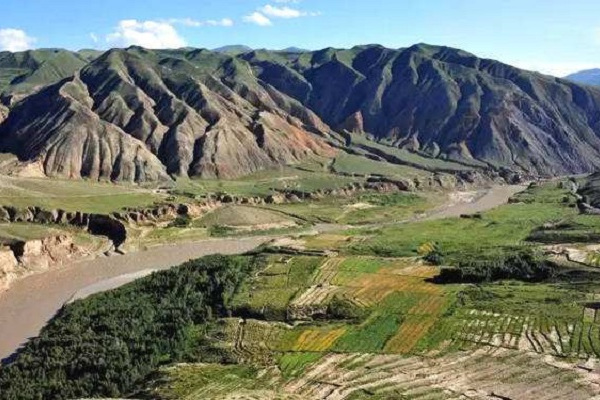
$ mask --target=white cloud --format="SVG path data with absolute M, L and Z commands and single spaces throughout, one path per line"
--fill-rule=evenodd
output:
M 36 39 L 27 35 L 25 31 L 18 29 L 0 29 L 0 50 L 15 52 L 20 51 L 31 49 L 36 40 Z
M 178 48 L 186 46 L 186 42 L 179 34 L 170 22 L 150 21 L 138 21 L 133 19 L 131 20 L 121 20 L 115 30 L 106 37 L 106 42 L 113 46 L 125 47 L 135 45 L 153 49 L 166 48 Z
M 215 26 L 230 27 L 234 25 L 234 21 L 229 18 L 225 18 L 218 20 L 208 20 L 202 21 L 196 20 L 189 18 L 184 18 L 182 19 L 171 19 L 167 21 L 170 24 L 178 24 L 190 27 Z
M 213 24 L 217 26 L 230 27 L 234 25 L 234 21 L 231 19 L 227 18 L 223 18 L 223 19 L 217 21 L 211 20 L 207 21 L 208 26 L 209 25 Z
M 274 0 L 275 3 L 292 4 L 297 4 L 301 2 L 301 0 Z
M 96 44 L 100 41 L 99 40 L 98 36 L 94 33 L 93 32 L 89 34 L 90 37 L 94 44 Z
M 257 11 L 249 15 L 243 17 L 243 20 L 248 23 L 252 23 L 261 26 L 268 26 L 272 25 L 272 21 L 263 14 Z
M 292 18 L 297 18 L 308 15 L 305 12 L 285 6 L 283 7 L 277 7 L 270 5 L 266 5 L 260 9 L 261 12 L 268 16 L 276 18 L 283 18 L 287 19 Z
M 578 62 L 556 62 L 534 61 L 516 61 L 508 63 L 516 67 L 558 77 L 564 77 L 573 73 L 583 70 L 596 68 L 600 68 L 600 62 L 595 64 L 594 63 Z

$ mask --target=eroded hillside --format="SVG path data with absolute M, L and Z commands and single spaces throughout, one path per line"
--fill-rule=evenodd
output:
M 70 69 L 44 75 L 40 82 L 51 85 L 12 104 L 9 115 L 0 126 L 0 151 L 15 153 L 23 161 L 40 160 L 47 175 L 54 176 L 142 182 L 167 180 L 171 177 L 233 178 L 281 165 L 294 164 L 312 155 L 332 156 L 337 148 L 363 157 L 366 147 L 372 154 L 375 146 L 384 144 L 417 156 L 417 166 L 424 165 L 422 158 L 441 161 L 454 160 L 468 169 L 473 168 L 548 176 L 594 171 L 600 163 L 600 89 L 518 69 L 496 61 L 482 59 L 458 49 L 425 45 L 417 45 L 402 50 L 389 49 L 379 46 L 361 46 L 347 50 L 327 49 L 311 52 L 250 51 L 232 54 L 195 49 L 167 50 L 148 50 L 137 47 L 111 50 L 92 60 L 76 53 Z M 350 133 L 367 140 L 356 147 L 356 140 L 347 140 Z M 47 61 L 28 75 L 42 74 Z M 7 93 L 18 93 L 18 87 L 11 83 Z M 73 76 L 51 84 L 71 71 Z

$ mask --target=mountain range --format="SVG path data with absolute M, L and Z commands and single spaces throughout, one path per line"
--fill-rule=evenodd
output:
M 49 176 L 136 181 L 168 180 L 174 177 L 233 178 L 278 165 L 295 163 L 313 155 L 329 157 L 351 145 L 342 135 L 351 133 L 428 157 L 454 160 L 491 169 L 504 169 L 544 176 L 591 172 L 600 166 L 600 89 L 519 69 L 452 48 L 420 44 L 400 50 L 374 45 L 300 52 L 235 49 L 212 51 L 202 49 L 150 50 L 138 47 L 115 49 L 102 53 L 91 51 L 44 50 L 22 53 L 0 53 L 0 89 L 3 105 L 0 110 L 0 151 L 16 154 L 22 161 L 39 161 Z
M 600 86 L 600 69 L 591 69 L 585 70 L 566 76 L 568 77 L 565 78 L 578 83 L 590 85 Z

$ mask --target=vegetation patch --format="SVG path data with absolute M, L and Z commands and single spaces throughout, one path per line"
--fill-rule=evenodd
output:
M 579 218 L 577 210 L 562 201 L 565 191 L 553 185 L 531 187 L 515 197 L 514 202 L 482 214 L 482 219 L 450 218 L 397 225 L 374 230 L 351 230 L 347 234 L 362 236 L 364 240 L 351 242 L 346 246 L 342 245 L 339 249 L 350 254 L 363 255 L 377 255 L 387 257 L 403 257 L 418 256 L 420 247 L 425 243 L 435 243 L 444 254 L 444 262 L 455 265 L 466 256 L 496 254 L 526 243 L 532 231 L 546 223 L 566 218 Z M 600 222 L 596 220 L 592 222 L 600 227 Z
M 0 205 L 20 207 L 37 206 L 47 210 L 54 209 L 62 209 L 68 211 L 76 211 L 105 214 L 125 208 L 138 208 L 151 206 L 156 202 L 164 201 L 165 197 L 135 186 L 119 185 L 111 183 L 91 182 L 80 180 L 71 180 L 24 178 L 15 178 L 0 176 Z
M 456 268 L 442 268 L 440 275 L 434 278 L 435 282 L 440 283 L 478 283 L 512 279 L 533 282 L 539 282 L 549 280 L 555 277 L 558 273 L 558 267 L 544 258 L 530 250 L 522 250 L 515 253 L 492 257 L 465 260 L 461 260 Z
M 305 372 L 308 367 L 314 364 L 323 357 L 323 354 L 314 352 L 296 352 L 292 353 L 287 353 L 281 354 L 277 361 L 279 367 L 284 378 L 288 379 L 300 376 Z
M 310 328 L 302 331 L 292 348 L 293 351 L 301 351 L 322 352 L 330 349 L 335 342 L 347 331 L 345 327 L 331 329 L 331 327 L 316 327 L 314 328 Z
M 141 397 L 165 400 L 187 399 L 192 400 L 219 399 L 233 394 L 244 395 L 266 396 L 270 395 L 273 388 L 272 376 L 268 373 L 249 365 L 190 364 L 185 364 L 161 369 L 153 378 L 146 389 L 141 393 Z
M 162 364 L 193 359 L 202 355 L 190 353 L 190 345 L 198 340 L 198 330 L 194 326 L 201 326 L 216 317 L 227 314 L 233 297 L 246 277 L 263 264 L 260 258 L 211 256 L 202 259 L 191 261 L 171 270 L 155 273 L 116 290 L 95 295 L 64 307 L 36 338 L 27 343 L 12 363 L 0 368 L 0 399 L 106 397 L 117 397 L 129 394 L 137 383 Z
M 322 261 L 320 257 L 301 256 L 297 257 L 276 256 L 269 257 L 268 266 L 245 283 L 241 288 L 233 303 L 236 312 L 243 316 L 282 321 L 287 320 L 287 307 L 293 298 L 310 287 L 312 277 Z

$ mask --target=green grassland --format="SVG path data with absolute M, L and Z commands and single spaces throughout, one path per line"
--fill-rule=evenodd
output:
M 357 151 L 361 155 L 351 154 L 341 151 L 332 159 L 328 159 L 316 157 L 295 165 L 290 165 L 268 170 L 260 171 L 242 178 L 229 180 L 182 179 L 177 181 L 173 193 L 195 197 L 215 193 L 225 193 L 244 196 L 266 196 L 276 191 L 293 190 L 308 193 L 320 190 L 330 190 L 343 188 L 352 183 L 360 183 L 365 181 L 366 177 L 373 175 L 407 179 L 428 177 L 437 168 L 448 171 L 469 170 L 471 167 L 452 162 L 424 157 L 402 150 L 370 142 L 375 146 L 379 146 L 407 161 L 411 165 L 404 165 L 401 159 L 397 164 L 383 160 L 376 161 L 365 157 L 366 151 Z M 426 169 L 420 168 L 421 164 Z
M 402 165 L 387 163 L 389 162 L 372 160 L 364 157 L 345 153 L 341 153 L 334 160 L 332 164 L 332 169 L 338 173 L 368 175 L 381 175 L 399 178 L 410 178 L 427 176 L 427 173 L 418 169 Z
M 67 235 L 71 237 L 76 245 L 86 248 L 89 250 L 102 247 L 102 239 L 93 236 L 79 229 L 65 226 L 55 227 L 50 227 L 43 225 L 24 223 L 14 223 L 12 224 L 0 224 L 0 243 L 4 242 L 21 241 L 37 240 L 60 235 Z
M 261 171 L 239 179 L 228 180 L 190 179 L 177 180 L 175 192 L 195 196 L 200 196 L 215 193 L 225 193 L 243 196 L 265 196 L 272 194 L 274 190 L 295 190 L 309 192 L 326 189 L 338 189 L 361 179 L 328 173 L 325 160 L 314 160 L 295 166 L 287 166 L 276 169 Z
M 149 190 L 145 190 L 136 186 L 118 185 L 110 183 L 103 183 L 78 180 L 69 180 L 25 178 L 15 178 L 0 176 L 0 205 L 24 207 L 37 206 L 46 209 L 63 209 L 67 211 L 79 211 L 95 213 L 107 213 L 129 207 L 142 207 L 149 206 L 156 202 L 164 200 L 164 196 L 156 194 Z
M 600 220 L 580 215 L 574 206 L 575 198 L 556 186 L 556 184 L 551 183 L 540 187 L 535 187 L 515 196 L 516 203 L 505 205 L 485 213 L 479 218 L 453 218 L 412 223 L 367 230 L 353 230 L 347 234 L 368 237 L 359 243 L 351 243 L 341 250 L 350 254 L 368 254 L 401 257 L 417 255 L 417 248 L 424 243 L 431 242 L 438 243 L 451 261 L 457 261 L 465 253 L 484 253 L 502 251 L 503 248 L 511 248 L 528 244 L 528 239 L 533 231 L 547 223 L 562 221 L 569 221 L 582 224 L 586 232 L 596 232 L 600 227 Z
M 42 239 L 61 232 L 61 230 L 55 228 L 51 228 L 43 225 L 20 223 L 15 223 L 13 224 L 0 224 L 0 237 L 3 238 L 17 240 L 29 240 Z
M 354 134 L 350 135 L 351 144 L 368 153 L 379 153 L 396 158 L 399 163 L 412 166 L 417 166 L 421 169 L 432 171 L 451 171 L 470 170 L 477 167 L 484 167 L 482 163 L 473 160 L 472 165 L 443 159 L 430 157 L 393 146 L 386 145 L 385 143 L 378 143 L 370 140 L 362 135 Z
M 277 205 L 268 205 L 267 208 L 278 211 L 307 220 L 309 222 L 321 222 L 345 224 L 367 224 L 383 222 L 395 222 L 407 219 L 423 213 L 437 205 L 441 202 L 443 196 L 435 195 L 431 193 L 407 193 L 403 192 L 393 193 L 383 193 L 367 192 L 348 197 L 328 197 L 317 200 L 307 200 L 301 203 L 289 203 Z
M 295 224 L 294 220 L 284 214 L 262 208 L 246 206 L 225 206 L 208 213 L 199 220 L 194 222 L 195 225 L 207 227 L 216 225 L 237 227 L 238 226 L 269 225 L 267 224 Z

